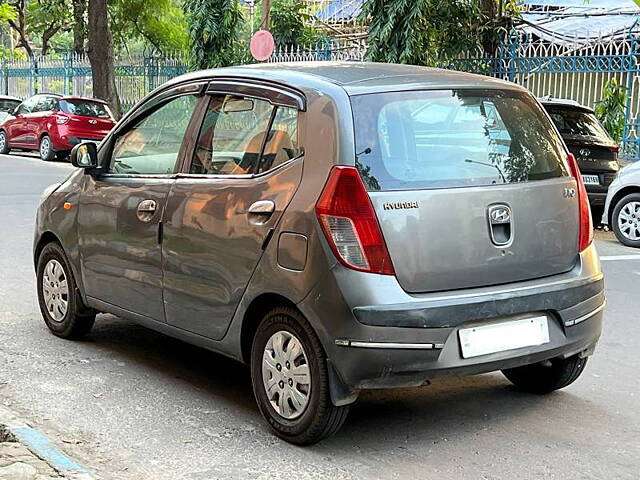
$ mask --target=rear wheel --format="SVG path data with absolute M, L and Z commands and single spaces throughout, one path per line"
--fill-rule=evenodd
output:
M 0 130 L 0 154 L 8 154 L 10 151 L 9 143 L 5 131 Z
M 306 320 L 297 310 L 289 308 L 277 308 L 268 313 L 263 319 L 259 326 L 253 341 L 251 357 L 251 371 L 254 394 L 260 411 L 271 427 L 278 436 L 291 443 L 301 445 L 313 444 L 337 432 L 346 419 L 349 407 L 336 407 L 331 403 L 325 353 L 316 335 Z
M 62 338 L 73 339 L 80 338 L 90 331 L 95 321 L 96 311 L 85 308 L 77 292 L 75 281 L 62 247 L 56 243 L 49 243 L 43 249 L 40 254 L 37 267 L 37 290 L 40 309 L 45 323 L 53 334 Z
M 640 248 L 640 193 L 632 193 L 622 198 L 614 207 L 611 224 L 614 232 L 618 240 L 623 244 L 631 247 Z
M 50 137 L 48 135 L 44 135 L 41 139 L 39 148 L 40 158 L 45 161 L 50 161 L 54 159 L 55 155 Z
M 582 358 L 578 355 L 563 359 L 553 359 L 538 363 L 510 369 L 507 369 L 502 371 L 506 378 L 510 380 L 515 386 L 524 391 L 537 394 L 547 394 L 567 386 L 574 382 L 582 374 L 587 362 L 587 358 Z

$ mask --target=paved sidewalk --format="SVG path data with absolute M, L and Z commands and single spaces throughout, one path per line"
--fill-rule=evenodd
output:
M 23 420 L 6 408 L 0 406 L 0 480 L 96 480 L 85 468 L 78 465 L 55 447 L 44 435 L 32 428 Z
M 65 478 L 59 476 L 48 464 L 37 457 L 23 445 L 14 441 L 3 441 L 0 445 L 0 480 L 62 480 Z M 3 436 L 1 430 L 0 436 Z

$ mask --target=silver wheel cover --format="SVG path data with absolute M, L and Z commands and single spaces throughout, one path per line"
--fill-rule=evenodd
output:
M 46 136 L 42 138 L 40 146 L 40 154 L 42 158 L 46 158 L 49 152 L 50 146 L 50 139 Z
M 61 263 L 54 259 L 50 259 L 47 263 L 44 269 L 42 281 L 43 295 L 45 305 L 50 317 L 56 322 L 62 322 L 67 312 L 69 295 L 68 284 L 64 270 Z
M 285 331 L 278 331 L 270 337 L 264 349 L 262 361 L 262 378 L 266 395 L 272 407 L 279 415 L 288 420 L 298 418 L 305 410 L 309 402 L 311 390 L 311 379 L 308 359 L 301 342 L 292 333 Z
M 0 151 L 5 149 L 6 144 L 6 135 L 3 133 L 5 132 L 0 132 Z
M 640 202 L 632 201 L 623 206 L 620 211 L 617 220 L 619 229 L 623 236 L 628 239 L 634 241 L 640 240 Z

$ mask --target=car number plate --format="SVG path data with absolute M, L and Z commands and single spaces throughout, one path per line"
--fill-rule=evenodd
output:
M 585 184 L 594 185 L 599 185 L 599 179 L 598 175 L 582 175 L 583 180 Z
M 548 320 L 546 316 L 498 323 L 462 329 L 459 330 L 459 337 L 463 358 L 468 358 L 530 346 L 542 345 L 549 342 L 549 335 Z

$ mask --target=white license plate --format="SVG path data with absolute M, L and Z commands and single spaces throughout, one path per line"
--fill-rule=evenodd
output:
M 582 175 L 583 180 L 585 184 L 594 185 L 599 185 L 599 177 L 596 175 Z
M 459 337 L 463 358 L 468 358 L 525 347 L 541 345 L 549 342 L 548 318 L 544 316 L 473 327 L 459 330 Z

